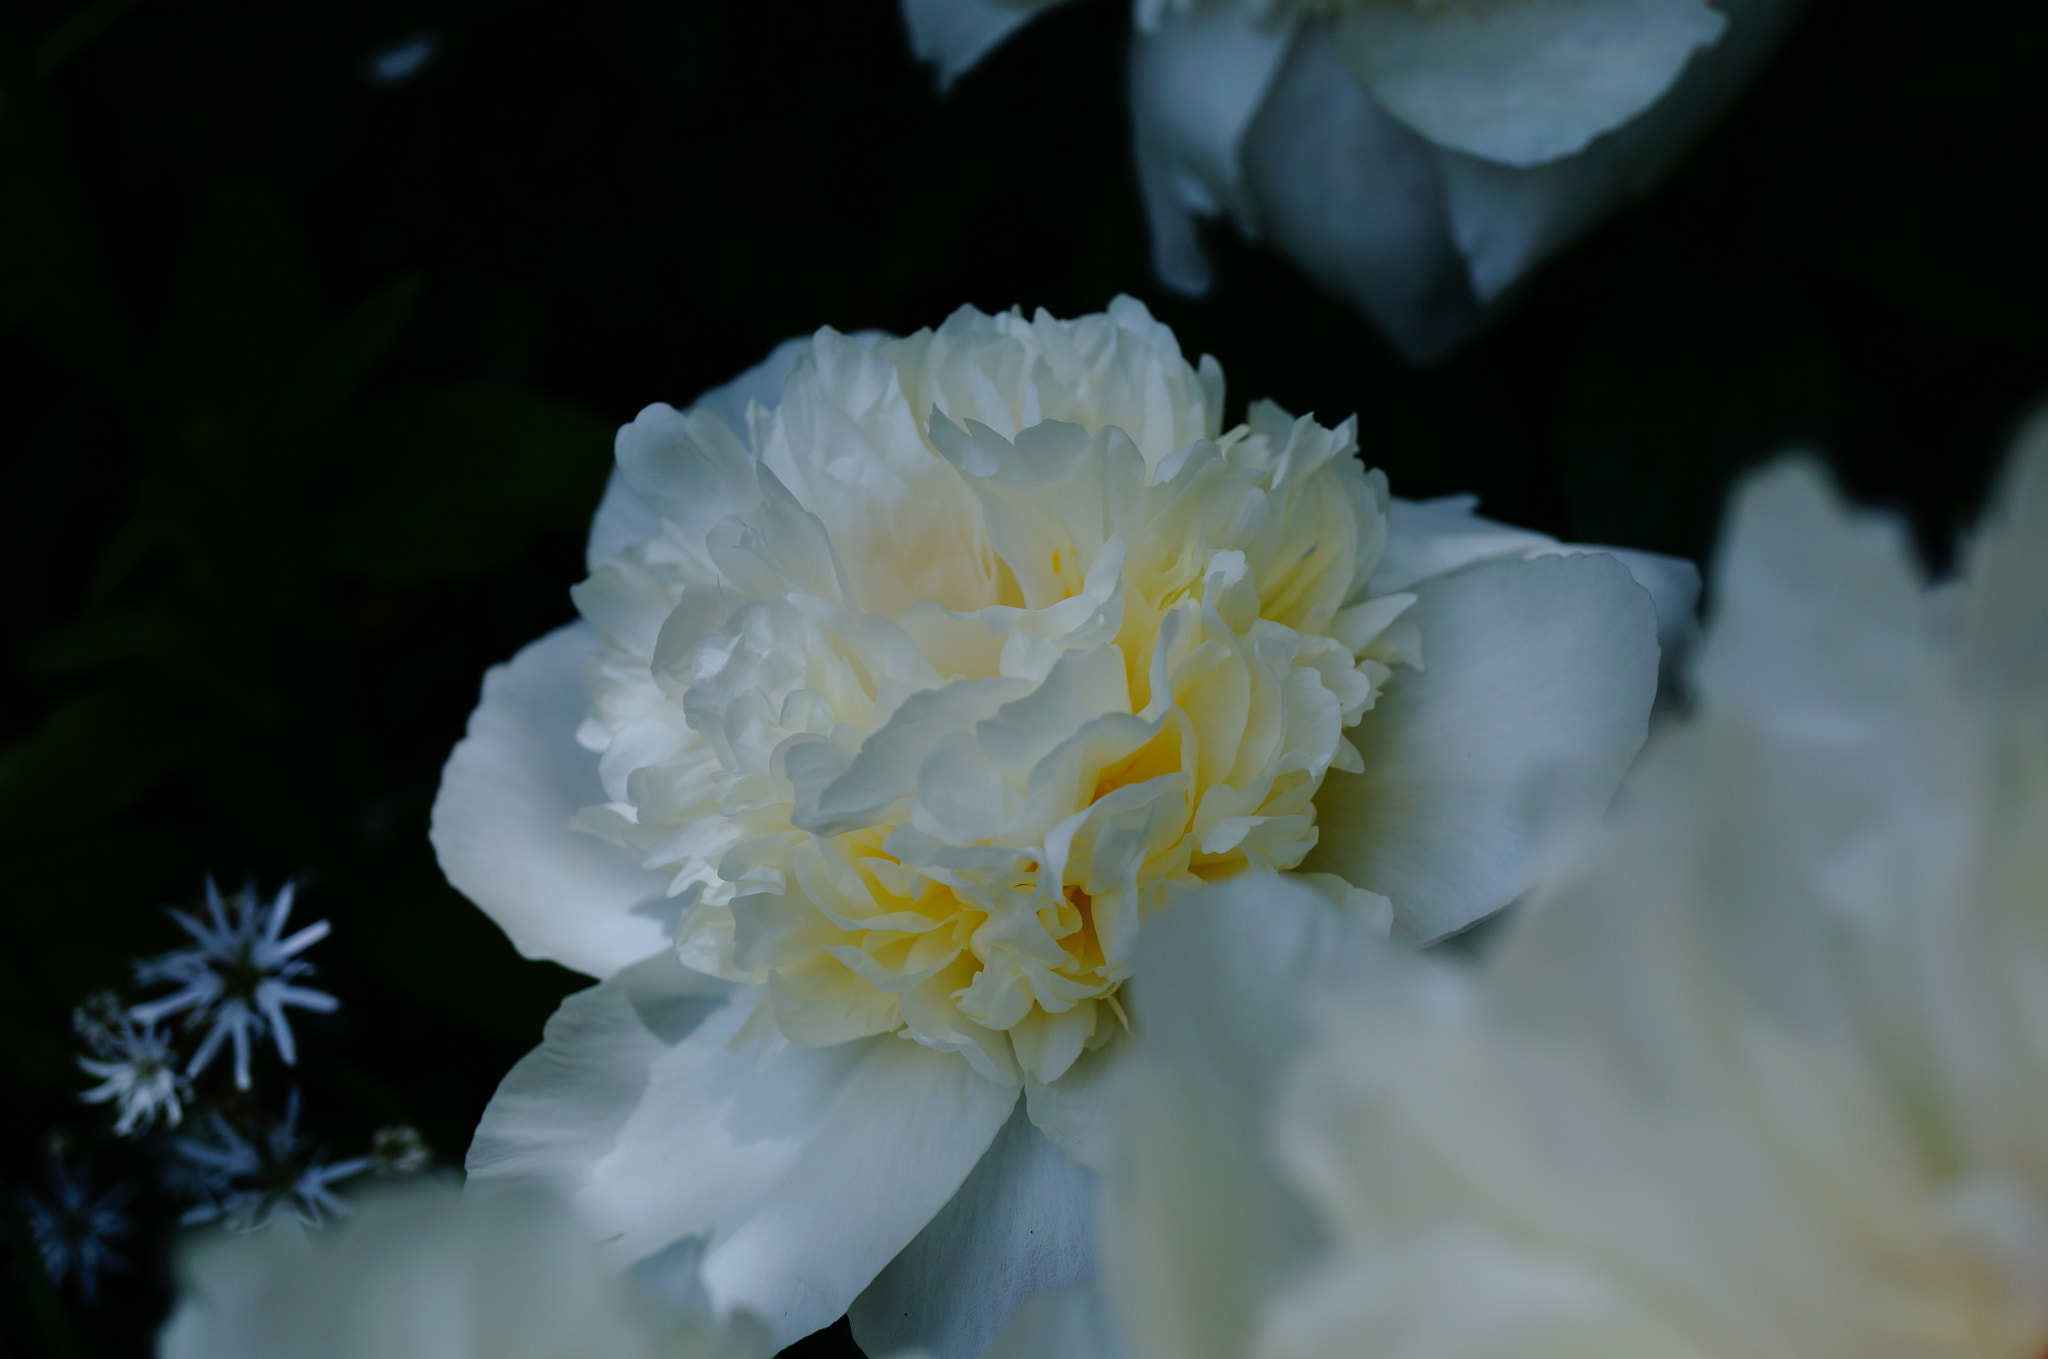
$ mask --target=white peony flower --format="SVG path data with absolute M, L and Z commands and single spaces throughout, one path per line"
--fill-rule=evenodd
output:
M 1469 970 L 1381 948 L 1313 896 L 1239 884 L 1150 930 L 1133 1012 L 1142 1034 L 1105 1193 L 1105 1291 L 1133 1356 L 1563 1357 L 2032 1359 L 2048 1339 L 2048 820 L 2048 426 L 2035 428 L 1957 582 L 1926 588 L 1899 523 L 1846 511 L 1811 467 L 1794 463 L 1755 480 L 1737 504 L 1700 671 L 1698 714 L 1646 753 L 1606 829 L 1551 882 L 1484 966 Z M 1111 1351 L 1113 1339 L 1085 1296 L 1053 1297 L 1009 1338 L 1005 1359 Z
M 366 1197 L 347 1221 L 314 1235 L 290 1225 L 255 1237 L 217 1232 L 184 1244 L 177 1257 L 179 1300 L 158 1341 L 160 1359 L 563 1359 L 768 1359 L 765 1329 L 748 1317 L 716 1322 L 700 1298 L 663 1298 L 622 1278 L 596 1254 L 572 1216 L 542 1195 L 529 1192 L 465 1197 L 452 1185 L 424 1180 Z
M 1642 739 L 1659 657 L 1652 600 L 1618 561 L 1474 519 L 1469 504 L 1404 505 L 1357 462 L 1354 421 L 1331 429 L 1260 403 L 1228 430 L 1216 361 L 1192 365 L 1139 303 L 1120 298 L 1107 313 L 1069 322 L 962 310 L 936 331 L 869 342 L 824 331 L 685 413 L 652 406 L 619 435 L 619 473 L 593 528 L 590 577 L 574 594 L 586 621 L 546 637 L 487 678 L 483 702 L 445 772 L 432 835 L 447 875 L 523 949 L 609 980 L 568 1002 L 488 1110 L 468 1160 L 474 1177 L 558 1184 L 622 1264 L 707 1235 L 704 1280 L 715 1299 L 761 1313 L 784 1345 L 846 1311 L 871 1352 L 922 1344 L 943 1356 L 976 1352 L 1025 1291 L 1087 1275 L 1102 1100 L 1122 1062 L 1122 989 L 1146 923 L 1207 881 L 1293 871 L 1376 928 L 1430 940 L 1500 907 L 1526 886 L 1532 849 L 1548 818 L 1603 802 Z M 1680 616 L 1690 605 L 1688 568 L 1637 559 Z
M 1247 235 L 1268 237 L 1322 283 L 1364 310 L 1406 354 L 1424 360 L 1446 352 L 1475 330 L 1487 305 L 1620 202 L 1648 190 L 1759 68 L 1797 6 L 1793 0 L 1239 0 L 1137 0 L 1130 74 L 1135 149 L 1159 277 L 1182 292 L 1205 293 L 1211 273 L 1197 230 L 1199 220 L 1228 214 Z M 1062 0 L 903 0 L 914 47 L 950 83 L 1023 23 Z

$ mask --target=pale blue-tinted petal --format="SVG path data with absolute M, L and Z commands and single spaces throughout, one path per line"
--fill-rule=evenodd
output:
M 1331 773 L 1316 799 L 1321 840 L 1302 868 L 1331 873 L 1392 899 L 1397 930 L 1408 939 L 1435 939 L 1499 909 L 1530 886 L 1545 839 L 1561 827 L 1604 806 L 1644 739 L 1659 674 L 1655 611 L 1647 594 L 1611 556 L 1588 554 L 1488 561 L 1412 586 L 1419 600 L 1405 616 L 1421 629 L 1424 669 L 1400 672 L 1352 735 L 1366 765 L 1362 774 Z
M 485 675 L 482 701 L 446 765 L 431 817 L 430 837 L 447 879 L 503 927 L 518 950 L 601 978 L 668 945 L 665 876 L 640 869 L 627 853 L 568 826 L 579 809 L 606 800 L 597 776 L 597 756 L 578 745 L 573 735 L 588 706 L 579 668 L 597 646 L 592 630 L 580 622 L 549 634 Z
M 1158 24 L 1132 34 L 1130 78 L 1134 143 L 1140 186 L 1151 228 L 1155 271 L 1168 286 L 1187 293 L 1203 293 L 1210 284 L 1209 263 L 1197 237 L 1197 219 L 1229 212 L 1254 231 L 1259 216 L 1247 200 L 1241 154 L 1246 133 L 1288 48 L 1292 27 L 1256 23 L 1249 5 L 1209 4 L 1160 16 Z
M 1399 349 L 1418 362 L 1442 355 L 1471 334 L 1481 319 L 1449 230 L 1435 150 L 1383 111 L 1351 78 L 1328 20 L 1304 22 L 1243 142 L 1244 176 L 1257 212 L 1252 225 L 1326 287 L 1365 311 Z
M 622 1266 L 664 1252 L 687 1237 L 704 1236 L 703 1285 L 721 1307 L 741 1307 L 765 1318 L 779 1347 L 832 1322 L 949 1200 L 1010 1114 L 1017 1090 L 989 1082 L 959 1059 L 888 1035 L 815 1050 L 768 1038 L 733 1046 L 760 993 L 695 974 L 664 953 L 566 1001 L 548 1027 L 545 1043 L 514 1068 L 487 1109 L 468 1158 L 472 1186 L 536 1181 L 566 1194 L 604 1249 Z
M 1452 234 L 1467 264 L 1473 290 L 1484 301 L 1491 301 L 1614 207 L 1647 191 L 1727 106 L 1770 53 L 1799 0 L 1717 0 L 1729 26 L 1719 43 L 1698 52 L 1670 91 L 1637 118 L 1594 141 L 1580 153 L 1546 165 L 1523 168 L 1443 149 L 1439 157 Z
M 1032 1124 L 1021 1102 L 975 1169 L 941 1211 L 855 1301 L 849 1313 L 855 1339 L 867 1354 L 883 1356 L 914 1349 L 937 1359 L 979 1359 L 1022 1301 L 1037 1293 L 1090 1280 L 1095 1272 L 1095 1207 L 1098 1191 L 1095 1174 L 1074 1164 Z
M 903 16 L 910 33 L 912 47 L 917 56 L 938 68 L 940 86 L 944 90 L 1032 18 L 1066 0 L 903 0 Z
M 1381 595 L 1405 591 L 1424 578 L 1447 573 L 1482 560 L 1599 551 L 1615 557 L 1650 594 L 1657 611 L 1660 647 L 1667 678 L 1688 653 L 1698 633 L 1699 570 L 1691 561 L 1661 554 L 1603 546 L 1562 543 L 1546 535 L 1489 520 L 1476 514 L 1476 497 L 1461 495 L 1425 501 L 1391 500 L 1386 544 L 1371 581 L 1372 594 Z
M 1030 1120 L 1072 1160 L 1097 1172 L 1106 1168 L 1113 1130 L 1112 1125 L 1117 1082 L 1130 1057 L 1129 1034 L 1119 1033 L 1100 1049 L 1083 1054 L 1059 1079 L 1048 1086 L 1026 1076 L 1025 1099 Z
M 1727 23 L 1705 0 L 1444 0 L 1424 6 L 1401 0 L 1369 0 L 1344 8 L 1339 28 L 1349 67 L 1389 112 L 1435 145 L 1516 167 L 1543 164 L 1574 154 L 1598 136 L 1641 114 L 1670 88 L 1697 48 L 1716 42 Z

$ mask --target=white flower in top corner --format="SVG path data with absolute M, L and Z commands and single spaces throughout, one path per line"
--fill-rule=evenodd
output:
M 593 527 L 590 578 L 573 592 L 585 621 L 544 638 L 486 680 L 484 700 L 445 772 L 432 832 L 444 871 L 527 951 L 608 979 L 567 1003 L 489 1108 L 468 1159 L 474 1181 L 533 1179 L 561 1186 L 622 1265 L 707 1236 L 704 1279 L 714 1299 L 761 1313 L 784 1345 L 847 1310 L 866 1349 L 975 1353 L 1025 1291 L 1091 1270 L 1092 1172 L 1129 1022 L 1120 997 L 1147 923 L 1206 882 L 1293 873 L 1377 928 L 1424 941 L 1463 927 L 1521 892 L 1548 823 L 1602 804 L 1643 737 L 1659 659 L 1652 598 L 1619 561 L 1475 519 L 1466 504 L 1406 505 L 1358 461 L 1354 421 L 1331 428 L 1260 402 L 1225 428 L 1221 369 L 1189 362 L 1139 303 L 1119 298 L 1107 313 L 1069 321 L 962 310 L 934 332 L 866 341 L 824 331 L 686 412 L 652 406 L 618 436 L 619 472 Z M 1689 567 L 1636 559 L 1680 611 L 1689 606 Z
M 369 1195 L 349 1221 L 316 1238 L 287 1226 L 256 1239 L 217 1232 L 183 1244 L 177 1255 L 178 1303 L 158 1340 L 161 1359 L 412 1359 L 769 1359 L 763 1328 L 748 1318 L 717 1321 L 699 1301 L 666 1298 L 623 1279 L 600 1261 L 571 1216 L 538 1194 L 464 1196 L 456 1187 L 427 1179 Z
M 1133 1012 L 1143 1029 L 1105 1194 L 1106 1309 L 1137 1355 L 1487 1359 L 1506 1353 L 1561 1357 L 2034 1359 L 2048 1344 L 2048 827 L 2048 425 L 2034 427 L 1953 581 L 1929 588 L 1901 523 L 1848 510 L 1812 466 L 1793 463 L 1757 477 L 1737 499 L 1697 679 L 1696 713 L 1654 741 L 1603 828 L 1560 868 L 1479 968 L 1384 950 L 1316 900 L 1268 898 L 1237 884 L 1150 931 Z M 1101 1299 L 1071 1293 L 1047 1302 L 1007 1344 L 1005 1359 L 1074 1359 L 1088 1350 L 1049 1338 L 1104 1335 Z
M 191 1094 L 189 1077 L 179 1069 L 180 1059 L 169 1036 L 152 1022 L 138 1022 L 134 1013 L 124 1010 L 112 993 L 102 993 L 74 1012 L 74 1029 L 88 1051 L 76 1058 L 81 1069 L 101 1082 L 78 1097 L 88 1103 L 114 1103 L 118 1110 L 115 1132 L 123 1137 L 145 1134 L 160 1118 L 166 1127 L 175 1128 L 183 1118 L 183 1103 Z
M 318 921 L 286 937 L 282 934 L 295 895 L 295 884 L 287 884 L 268 905 L 262 902 L 251 883 L 225 903 L 211 878 L 206 879 L 207 919 L 203 921 L 172 907 L 168 912 L 194 941 L 194 945 L 136 965 L 137 980 L 143 983 L 170 983 L 178 988 L 169 995 L 133 1006 L 130 1013 L 145 1025 L 181 1013 L 186 1027 L 208 1029 L 187 1070 L 193 1076 L 204 1070 L 225 1043 L 233 1048 L 237 1089 L 250 1089 L 250 1051 L 268 1032 L 285 1064 L 295 1064 L 295 1042 L 284 1009 L 291 1006 L 327 1014 L 338 1006 L 334 996 L 295 983 L 316 969 L 297 955 L 329 934 L 328 921 Z
M 1725 107 L 1762 62 L 1797 6 L 1788 0 L 1135 0 L 1130 92 L 1138 167 L 1160 278 L 1182 291 L 1206 292 L 1211 272 L 1196 229 L 1200 220 L 1227 214 L 1247 235 L 1267 237 L 1331 290 L 1365 310 L 1410 357 L 1435 358 L 1474 331 L 1488 304 L 1620 202 L 1646 190 Z M 1024 22 L 1061 0 L 903 0 L 914 47 L 950 83 Z

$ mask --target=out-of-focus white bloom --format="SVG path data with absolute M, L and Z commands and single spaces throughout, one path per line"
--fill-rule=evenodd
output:
M 174 908 L 167 911 L 196 943 L 137 965 L 137 981 L 170 983 L 178 987 L 172 994 L 134 1006 L 131 1014 L 147 1025 L 181 1012 L 188 1028 L 208 1027 L 187 1069 L 194 1076 L 207 1066 L 225 1042 L 233 1045 L 236 1088 L 250 1089 L 250 1050 L 268 1031 L 286 1065 L 295 1064 L 295 1041 L 284 1011 L 290 1006 L 331 1013 L 339 1003 L 329 994 L 293 983 L 316 969 L 296 955 L 328 934 L 330 925 L 324 919 L 283 938 L 282 932 L 294 898 L 295 884 L 287 884 L 267 906 L 249 883 L 227 904 L 210 877 L 206 880 L 207 922 Z
M 551 1201 L 531 1193 L 466 1198 L 452 1185 L 419 1181 L 368 1196 L 347 1223 L 313 1236 L 286 1225 L 259 1238 L 216 1233 L 185 1244 L 177 1259 L 179 1301 L 158 1342 L 160 1359 L 563 1359 L 766 1359 L 770 1352 L 761 1326 L 743 1316 L 719 1323 L 702 1306 L 669 1303 L 623 1279 L 599 1260 L 572 1219 Z
M 51 1283 L 60 1286 L 72 1282 L 86 1302 L 97 1301 L 101 1272 L 121 1270 L 124 1263 L 113 1243 L 132 1233 L 133 1223 L 123 1208 L 133 1192 L 127 1184 L 117 1183 L 102 1193 L 95 1193 L 88 1167 L 69 1164 L 54 1155 L 49 1162 L 48 1191 L 22 1196 L 31 1232 Z
M 704 1234 L 711 1294 L 765 1315 L 783 1345 L 853 1308 L 863 1346 L 975 1353 L 1022 1292 L 1090 1269 L 1091 1163 L 1122 1050 L 1121 990 L 1147 922 L 1208 880 L 1296 871 L 1355 915 L 1421 940 L 1460 928 L 1521 892 L 1547 818 L 1603 802 L 1641 740 L 1657 674 L 1656 609 L 1619 561 L 1474 519 L 1467 504 L 1405 505 L 1357 461 L 1354 421 L 1329 428 L 1262 403 L 1225 429 L 1221 369 L 1191 363 L 1139 303 L 1073 321 L 962 310 L 936 331 L 871 343 L 825 331 L 686 413 L 652 406 L 618 437 L 619 473 L 593 528 L 590 577 L 574 594 L 586 621 L 541 640 L 487 679 L 484 700 L 445 774 L 432 832 L 444 869 L 523 949 L 611 980 L 569 1001 L 490 1106 L 469 1157 L 473 1176 L 559 1183 L 623 1264 Z M 1690 603 L 1687 571 L 1638 561 L 1681 612 Z
M 220 1221 L 239 1232 L 254 1232 L 268 1225 L 279 1209 L 288 1210 L 303 1226 L 319 1227 L 328 1216 L 346 1214 L 349 1206 L 329 1187 L 371 1168 L 371 1158 L 353 1158 L 331 1163 L 298 1130 L 300 1099 L 296 1088 L 290 1094 L 285 1116 L 243 1135 L 217 1111 L 210 1116 L 203 1136 L 178 1138 L 175 1147 L 199 1202 L 180 1217 L 185 1226 Z
M 1375 1355 L 1379 1359 L 1840 1357 L 2031 1359 L 2048 1346 L 2048 836 L 2048 429 L 2035 427 L 1953 583 L 1927 588 L 1900 523 L 1847 511 L 1812 467 L 1795 463 L 1758 477 L 1739 498 L 1721 563 L 1693 718 L 1653 742 L 1606 826 L 1565 862 L 1484 965 L 1471 970 L 1378 947 L 1314 898 L 1261 900 L 1251 887 L 1178 911 L 1149 936 L 1133 1008 L 1142 1033 L 1105 1198 L 1106 1291 L 1137 1357 Z M 1084 1315 L 1072 1297 L 1045 1305 L 1055 1321 Z M 1019 1359 L 1055 1353 L 1025 1337 L 1005 1353 Z M 1330 958 L 1360 956 L 1333 985 Z
M 1247 235 L 1268 237 L 1322 283 L 1366 311 L 1401 349 L 1421 360 L 1441 354 L 1474 330 L 1488 304 L 1618 203 L 1647 190 L 1757 70 L 1797 5 L 1792 0 L 1237 0 L 1136 0 L 1130 84 L 1137 158 L 1159 275 L 1174 288 L 1204 293 L 1211 273 L 1196 230 L 1200 220 L 1228 214 Z M 951 82 L 1017 27 L 1060 0 L 903 0 L 915 48 Z
M 103 993 L 77 1008 L 73 1016 L 74 1030 L 88 1050 L 77 1059 L 82 1070 L 102 1082 L 78 1096 L 85 1103 L 116 1103 L 118 1110 L 115 1132 L 122 1137 L 147 1132 L 161 1118 L 166 1127 L 177 1127 L 183 1116 L 183 1101 L 190 1097 L 190 1081 L 179 1069 L 178 1056 L 168 1036 L 152 1023 L 137 1023 L 135 1016 L 122 1008 L 112 993 Z

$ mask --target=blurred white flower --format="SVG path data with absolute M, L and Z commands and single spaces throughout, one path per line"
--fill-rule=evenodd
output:
M 1605 827 L 1566 862 L 1484 965 L 1470 970 L 1380 947 L 1319 901 L 1234 885 L 1151 930 L 1134 1004 L 1142 1032 L 1105 1197 L 1105 1290 L 1135 1356 L 1293 1359 L 1352 1352 L 1390 1359 L 1925 1356 L 2030 1359 L 2048 1340 L 2048 750 L 2048 425 L 2028 437 L 1957 580 L 1928 589 L 1898 522 L 1845 510 L 1814 468 L 1796 463 L 1761 476 L 1740 496 L 1721 563 L 1693 718 L 1654 741 Z M 1049 1299 L 1004 1349 L 1005 1359 L 1084 1355 L 1107 1334 L 1073 1294 Z
M 329 933 L 328 921 L 319 921 L 283 938 L 282 931 L 293 902 L 296 884 L 287 884 L 268 905 L 261 901 L 252 882 L 226 904 L 211 878 L 205 882 L 208 916 L 205 922 L 172 907 L 168 912 L 196 944 L 136 965 L 137 981 L 171 983 L 179 988 L 169 995 L 133 1006 L 131 1014 L 146 1025 L 182 1012 L 186 1028 L 208 1028 L 186 1071 L 193 1076 L 204 1070 L 225 1042 L 233 1046 L 236 1088 L 250 1089 L 250 1050 L 268 1031 L 286 1065 L 295 1064 L 295 1041 L 284 1011 L 289 1006 L 331 1013 L 339 1003 L 329 994 L 293 983 L 316 969 L 296 955 Z
M 77 1058 L 80 1068 L 101 1083 L 79 1095 L 86 1103 L 115 1103 L 118 1113 L 114 1132 L 123 1137 L 145 1133 L 161 1118 L 166 1127 L 177 1127 L 183 1116 L 183 1102 L 190 1098 L 190 1080 L 179 1069 L 179 1059 L 169 1036 L 152 1023 L 138 1023 L 111 993 L 102 993 L 75 1010 L 72 1026 L 88 1051 Z
M 762 1327 L 746 1318 L 715 1322 L 702 1307 L 674 1306 L 620 1278 L 600 1261 L 568 1214 L 542 1197 L 526 1194 L 466 1198 L 453 1185 L 416 1181 L 369 1196 L 347 1223 L 314 1236 L 286 1226 L 257 1238 L 217 1233 L 186 1243 L 177 1259 L 179 1301 L 158 1342 L 161 1359 L 557 1359 L 768 1359 Z
M 1158 274 L 1175 289 L 1206 292 L 1211 272 L 1196 229 L 1200 220 L 1228 214 L 1247 235 L 1268 237 L 1326 286 L 1366 311 L 1401 349 L 1419 360 L 1439 356 L 1474 331 L 1489 303 L 1614 206 L 1646 190 L 1726 106 L 1760 65 L 1797 6 L 1793 0 L 1250 0 L 1136 0 L 1130 76 L 1135 148 Z M 903 0 L 914 46 L 949 83 L 1030 18 L 1061 0 Z
M 873 1353 L 919 1344 L 943 1356 L 977 1352 L 1022 1294 L 1092 1269 L 1092 1162 L 1126 1027 L 1119 994 L 1148 920 L 1208 880 L 1293 870 L 1377 928 L 1429 940 L 1501 907 L 1528 884 L 1532 851 L 1549 818 L 1603 803 L 1642 739 L 1657 672 L 1656 609 L 1620 562 L 1473 518 L 1468 502 L 1404 505 L 1357 462 L 1354 421 L 1332 429 L 1261 402 L 1226 430 L 1220 368 L 1190 363 L 1139 303 L 1119 298 L 1107 313 L 1069 322 L 962 310 L 936 331 L 871 343 L 824 331 L 686 413 L 652 406 L 618 436 L 619 474 L 596 519 L 579 624 L 544 638 L 487 678 L 483 702 L 445 772 L 432 832 L 445 872 L 527 951 L 610 980 L 568 1001 L 488 1110 L 468 1159 L 473 1177 L 559 1184 L 622 1265 L 703 1235 L 711 1295 L 765 1315 L 782 1345 L 852 1310 L 857 1337 Z M 1679 616 L 1690 607 L 1690 568 L 1637 559 Z
M 298 1131 L 300 1099 L 297 1089 L 291 1090 L 284 1118 L 262 1124 L 245 1135 L 218 1112 L 211 1113 L 202 1135 L 178 1138 L 173 1149 L 183 1162 L 182 1177 L 199 1202 L 180 1217 L 185 1226 L 220 1221 L 239 1232 L 253 1232 L 266 1227 L 279 1210 L 285 1210 L 306 1227 L 319 1227 L 328 1217 L 347 1214 L 348 1206 L 330 1187 L 372 1168 L 371 1158 L 352 1158 L 332 1163 Z

